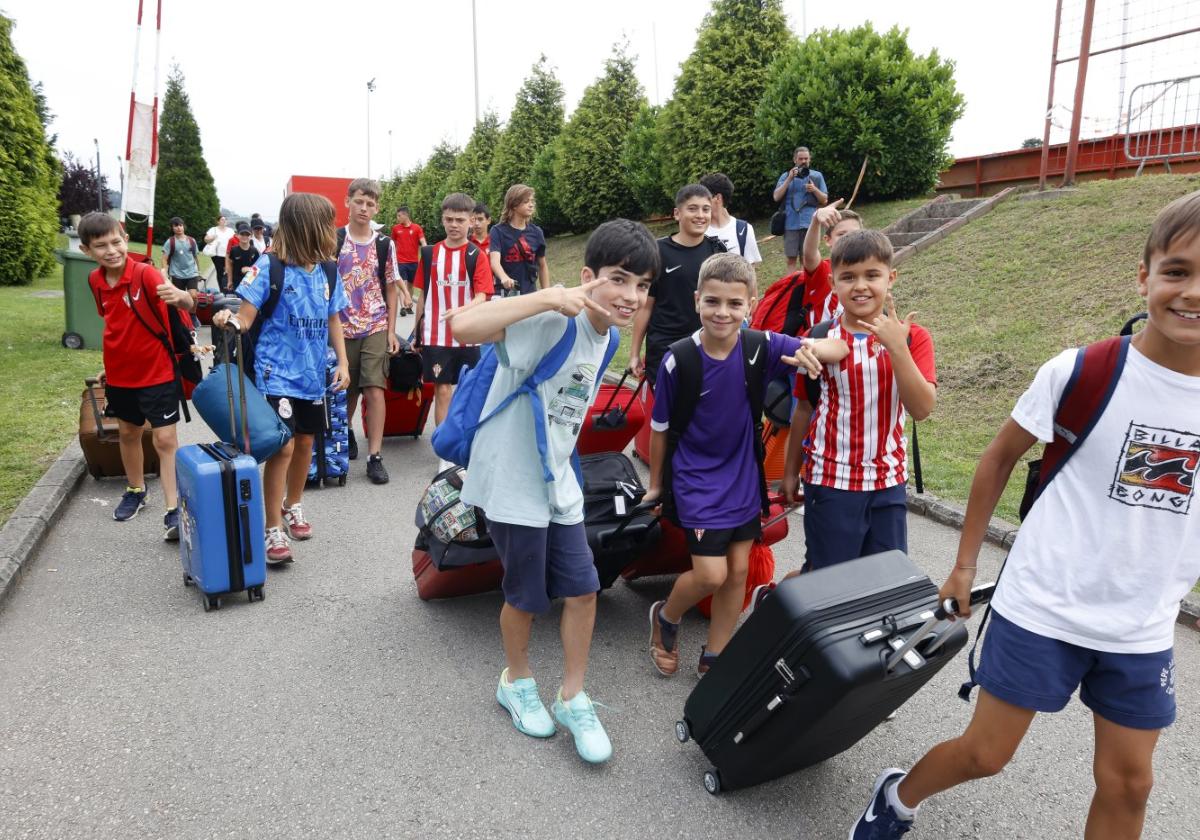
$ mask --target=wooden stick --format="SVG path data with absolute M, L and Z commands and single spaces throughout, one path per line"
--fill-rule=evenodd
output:
M 850 209 L 854 202 L 865 175 L 866 168 L 869 160 L 869 156 L 863 158 L 864 159 L 851 197 L 845 206 L 845 209 Z

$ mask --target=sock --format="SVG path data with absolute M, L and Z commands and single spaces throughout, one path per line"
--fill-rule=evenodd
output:
M 146 492 L 144 487 L 135 487 L 127 486 L 126 492 L 142 493 Z
M 907 821 L 913 821 L 920 807 L 910 808 L 902 803 L 898 795 L 898 786 L 901 779 L 893 782 L 885 787 L 885 797 L 888 804 L 895 812 L 900 819 Z
M 679 627 L 679 623 L 673 623 L 666 619 L 660 607 L 658 614 L 658 618 L 660 625 L 660 633 L 663 644 L 665 650 L 672 651 L 675 649 Z
M 165 510 L 165 513 L 170 513 L 175 511 L 179 508 L 176 506 L 172 507 L 170 507 Z

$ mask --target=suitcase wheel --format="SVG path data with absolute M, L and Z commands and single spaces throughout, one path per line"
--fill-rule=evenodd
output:
M 720 793 L 721 789 L 720 775 L 718 770 L 714 768 L 705 772 L 703 778 L 703 784 L 706 791 L 710 794 L 715 796 Z
M 347 476 L 348 475 L 344 474 L 338 477 L 338 486 L 341 487 L 345 486 L 347 481 Z
M 207 612 L 220 609 L 221 603 L 219 596 L 211 595 L 205 595 L 203 601 L 204 610 Z
M 252 587 L 247 590 L 248 600 L 252 602 L 256 600 L 261 601 L 265 599 L 265 592 L 263 586 L 258 586 Z
M 190 575 L 185 572 L 183 575 L 183 582 L 186 587 L 191 587 L 194 582 Z
M 682 744 L 686 743 L 691 739 L 690 726 L 685 720 L 678 720 L 675 725 L 675 733 L 678 741 Z

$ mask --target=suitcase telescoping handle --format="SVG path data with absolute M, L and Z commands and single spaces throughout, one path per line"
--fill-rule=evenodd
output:
M 889 674 L 904 660 L 914 669 L 922 667 L 925 663 L 925 656 L 931 655 L 939 649 L 948 637 L 951 628 L 947 628 L 926 648 L 924 657 L 914 649 L 931 635 L 937 626 L 948 619 L 953 621 L 959 610 L 959 605 L 955 598 L 948 598 L 939 604 L 932 614 L 913 634 L 907 641 L 897 635 L 888 640 L 893 650 L 886 663 L 886 669 Z M 974 587 L 971 592 L 969 603 L 974 606 L 989 602 L 995 590 L 995 583 L 991 582 Z
M 232 318 L 225 328 L 234 332 L 236 360 L 240 390 L 240 405 L 243 431 L 242 442 L 242 449 L 245 454 L 250 454 L 250 445 L 248 427 L 245 372 L 244 367 L 242 337 L 240 330 Z M 232 367 L 226 363 L 227 394 L 230 419 L 230 439 L 232 444 L 237 445 L 237 434 L 236 417 L 234 407 L 234 393 L 232 381 Z
M 631 369 L 626 368 L 623 372 L 604 407 L 599 414 L 595 416 L 594 425 L 598 428 L 611 430 L 621 428 L 625 423 L 627 415 L 637 398 L 646 381 L 644 377 L 639 379 L 637 385 L 633 390 L 626 405 L 613 408 L 614 403 L 624 388 L 624 384 L 632 373 Z
M 602 545 L 620 536 L 633 522 L 640 515 L 651 512 L 662 503 L 658 500 L 647 503 L 643 502 L 628 509 L 623 520 L 613 532 L 601 536 Z M 660 519 L 661 515 L 656 517 L 646 525 L 644 533 L 649 531 Z
M 103 427 L 103 417 L 94 389 L 100 385 L 100 381 L 98 377 L 87 377 L 85 380 L 86 392 L 92 411 L 97 438 L 100 441 L 105 442 L 114 439 L 119 438 L 119 434 L 111 437 L 107 436 Z

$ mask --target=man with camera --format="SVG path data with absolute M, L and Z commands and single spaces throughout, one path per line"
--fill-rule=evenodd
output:
M 822 173 L 811 168 L 811 152 L 806 146 L 800 146 L 795 149 L 793 158 L 794 166 L 780 176 L 773 194 L 773 201 L 783 203 L 781 212 L 785 214 L 784 237 L 784 251 L 789 272 L 794 271 L 814 210 L 828 202 L 827 188 Z

